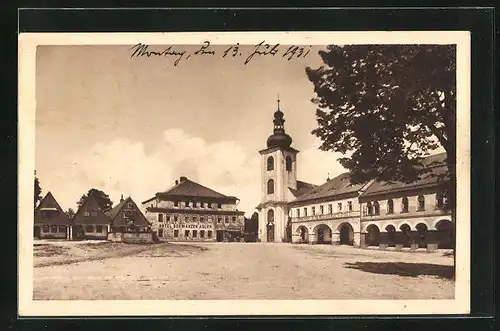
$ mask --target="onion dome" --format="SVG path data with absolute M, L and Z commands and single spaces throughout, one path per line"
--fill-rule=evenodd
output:
M 267 147 L 270 148 L 276 147 L 281 148 L 289 148 L 292 143 L 292 139 L 289 135 L 285 133 L 284 124 L 285 120 L 284 118 L 284 114 L 279 107 L 280 101 L 278 98 L 278 109 L 274 114 L 274 118 L 273 122 L 274 126 L 273 134 L 267 139 Z

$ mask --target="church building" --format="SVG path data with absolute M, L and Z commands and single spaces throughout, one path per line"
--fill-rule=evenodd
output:
M 428 172 L 419 180 L 410 184 L 394 182 L 389 183 L 373 180 L 360 184 L 352 184 L 348 172 L 329 178 L 320 186 L 297 180 L 297 155 L 299 151 L 291 147 L 292 139 L 285 131 L 285 119 L 278 100 L 278 110 L 274 113 L 273 132 L 267 140 L 267 148 L 259 151 L 261 158 L 261 202 L 257 207 L 259 218 L 258 238 L 262 242 L 283 242 L 321 244 L 338 244 L 359 247 L 375 246 L 384 249 L 391 246 L 400 249 L 407 246 L 411 249 L 424 248 L 431 250 L 439 248 L 451 248 L 454 244 L 454 222 L 451 216 L 451 212 L 444 207 L 442 188 L 443 180 L 447 172 L 445 153 L 428 156 L 424 161 L 424 167 L 428 167 Z

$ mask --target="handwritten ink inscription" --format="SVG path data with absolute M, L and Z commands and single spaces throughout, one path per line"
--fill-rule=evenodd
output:
M 251 46 L 249 52 L 247 46 L 243 47 L 238 43 L 230 46 L 222 51 L 218 51 L 216 47 L 213 47 L 209 41 L 204 41 L 195 51 L 189 52 L 180 46 L 168 46 L 162 49 L 157 46 L 155 47 L 145 44 L 139 43 L 130 48 L 130 58 L 139 58 L 162 57 L 174 59 L 173 65 L 176 66 L 183 61 L 187 61 L 192 57 L 207 57 L 236 58 L 241 58 L 244 65 L 247 65 L 259 57 L 271 57 L 283 59 L 287 61 L 291 61 L 295 59 L 306 58 L 310 53 L 312 46 L 304 46 L 288 45 L 284 46 L 279 44 L 269 44 L 263 41 L 254 46 Z

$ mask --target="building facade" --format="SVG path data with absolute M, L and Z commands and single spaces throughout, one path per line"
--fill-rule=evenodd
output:
M 97 202 L 92 195 L 89 195 L 78 209 L 74 216 L 71 236 L 71 239 L 80 240 L 87 239 L 102 240 L 106 240 L 111 226 L 109 217 L 102 211 Z
M 34 214 L 34 238 L 39 239 L 68 239 L 70 236 L 70 221 L 68 217 L 54 197 L 51 192 L 48 192 L 35 209 Z
M 183 176 L 176 181 L 174 186 L 167 191 L 158 193 L 153 197 L 143 202 L 141 207 L 147 219 L 160 240 L 177 241 L 220 242 L 227 241 L 243 241 L 244 229 L 244 212 L 237 209 L 238 198 L 231 196 L 227 196 L 197 183 Z
M 441 188 L 447 171 L 444 153 L 430 156 L 425 159 L 423 165 L 428 171 L 417 181 L 410 184 L 395 182 L 388 183 L 376 180 L 360 184 L 351 184 L 350 173 L 344 173 L 332 179 L 328 178 L 325 183 L 319 186 L 297 180 L 297 151 L 291 147 L 292 139 L 284 130 L 284 114 L 279 108 L 278 99 L 278 110 L 274 113 L 273 134 L 267 139 L 267 148 L 260 151 L 261 159 L 261 202 L 257 207 L 259 218 L 258 238 L 262 242 L 287 242 L 286 223 L 291 223 L 291 243 L 330 244 L 339 244 L 359 247 L 376 246 L 382 249 L 392 246 L 396 248 L 450 248 L 454 246 L 454 223 L 450 211 L 444 208 L 443 196 Z
M 150 224 L 144 215 L 131 197 L 124 199 L 122 194 L 119 204 L 104 213 L 109 217 L 110 225 L 107 235 L 108 240 L 117 242 L 140 243 L 153 243 L 153 237 Z

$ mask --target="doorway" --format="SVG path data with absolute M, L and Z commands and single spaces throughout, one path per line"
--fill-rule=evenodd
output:
M 267 242 L 273 242 L 275 241 L 274 224 L 268 224 L 267 227 Z
M 224 238 L 224 231 L 222 230 L 216 230 L 216 241 L 218 242 L 222 242 Z
M 353 245 L 354 237 L 354 233 L 353 229 L 351 225 L 347 223 L 345 223 L 341 226 L 340 231 L 340 244 L 343 245 Z
M 41 235 L 40 227 L 39 226 L 35 226 L 34 229 L 34 238 L 39 239 L 40 239 Z

